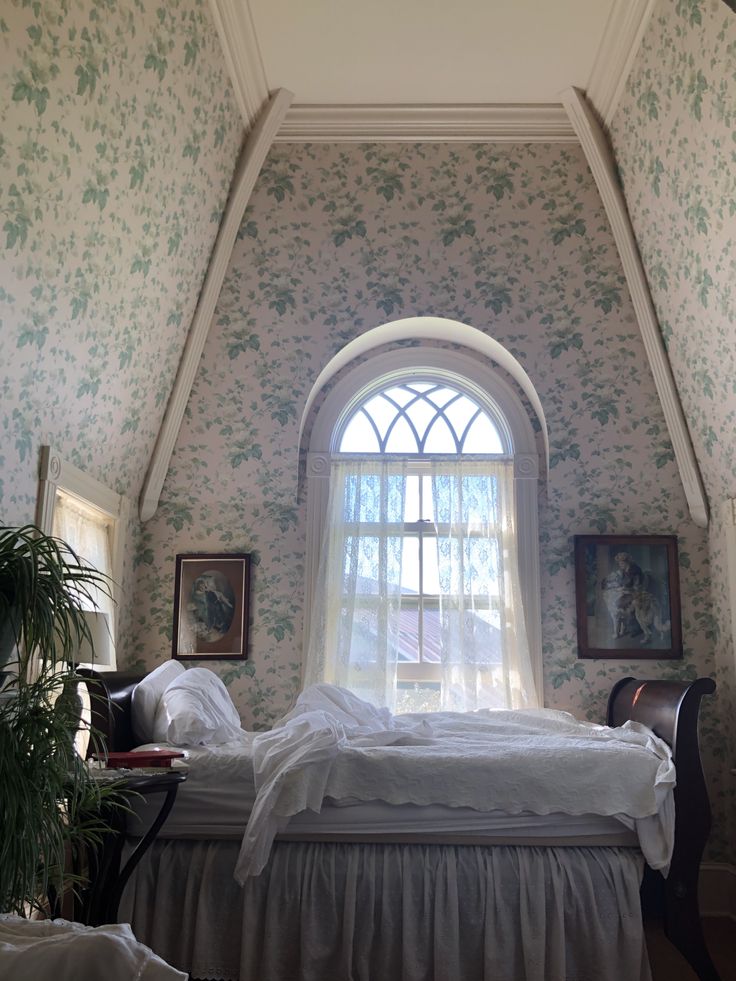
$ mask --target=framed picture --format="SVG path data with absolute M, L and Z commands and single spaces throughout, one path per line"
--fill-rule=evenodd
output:
M 172 657 L 180 659 L 246 659 L 249 609 L 250 554 L 221 553 L 217 554 L 176 555 L 173 637 Z
M 577 627 L 580 658 L 675 659 L 683 656 L 680 605 L 677 542 L 676 536 L 605 536 L 575 536 L 575 559 Z

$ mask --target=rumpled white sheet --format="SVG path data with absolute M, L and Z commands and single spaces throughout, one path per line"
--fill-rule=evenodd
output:
M 320 811 L 324 797 L 340 800 L 382 800 L 389 803 L 440 804 L 471 807 L 483 811 L 616 815 L 634 821 L 644 856 L 654 869 L 669 865 L 674 835 L 674 800 L 675 771 L 669 747 L 645 727 L 632 721 L 616 729 L 580 722 L 568 713 L 554 710 L 492 711 L 392 716 L 388 709 L 378 709 L 344 689 L 322 683 L 304 690 L 293 708 L 275 728 L 253 740 L 256 799 L 243 839 L 234 878 L 242 884 L 248 876 L 258 875 L 266 864 L 275 835 L 284 830 L 290 817 L 306 809 Z
M 95 928 L 64 920 L 30 920 L 4 913 L 0 918 L 0 978 L 16 981 L 130 981 L 187 981 L 187 974 L 173 968 L 147 947 L 137 941 L 129 924 L 111 924 Z

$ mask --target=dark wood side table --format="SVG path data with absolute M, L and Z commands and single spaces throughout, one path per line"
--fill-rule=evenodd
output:
M 99 771 L 99 779 L 115 790 L 117 798 L 129 803 L 137 794 L 145 798 L 152 794 L 164 794 L 163 800 L 157 816 L 121 868 L 121 858 L 126 835 L 127 812 L 124 808 L 113 804 L 102 805 L 99 815 L 108 827 L 99 844 L 87 854 L 89 885 L 82 890 L 75 906 L 75 920 L 91 926 L 117 922 L 117 911 L 124 887 L 133 871 L 154 840 L 169 814 L 174 803 L 179 786 L 187 777 L 187 771 L 181 768 L 159 768 L 154 772 L 150 770 L 111 770 Z

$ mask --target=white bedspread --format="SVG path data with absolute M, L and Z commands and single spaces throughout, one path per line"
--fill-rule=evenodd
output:
M 128 924 L 110 924 L 94 928 L 63 920 L 31 920 L 3 913 L 0 917 L 0 977 L 9 981 L 122 981 L 186 981 L 187 975 L 173 968 L 136 939 Z
M 301 694 L 294 709 L 271 731 L 257 736 L 253 742 L 256 800 L 247 825 L 235 874 L 239 882 L 260 873 L 266 864 L 275 835 L 284 830 L 290 817 L 307 809 L 320 811 L 324 797 L 340 800 L 382 800 L 388 803 L 440 804 L 471 807 L 483 811 L 614 815 L 634 822 L 644 856 L 654 869 L 668 866 L 673 842 L 675 772 L 669 747 L 644 726 L 630 721 L 616 729 L 580 722 L 568 713 L 551 710 L 500 711 L 394 716 L 386 709 L 377 709 L 346 690 L 327 685 L 315 685 Z

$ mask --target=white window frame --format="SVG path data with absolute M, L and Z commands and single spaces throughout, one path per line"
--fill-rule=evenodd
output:
M 77 498 L 83 503 L 101 512 L 111 521 L 111 591 L 114 604 L 113 622 L 111 628 L 113 648 L 113 664 L 108 670 L 115 670 L 118 641 L 118 611 L 120 607 L 124 552 L 125 528 L 130 511 L 130 503 L 126 497 L 111 490 L 105 485 L 64 458 L 49 445 L 41 446 L 39 474 L 39 488 L 36 517 L 36 524 L 44 534 L 53 534 L 54 514 L 58 491 Z
M 533 429 L 520 399 L 511 387 L 492 367 L 458 351 L 418 346 L 374 355 L 344 375 L 327 396 L 316 414 L 307 456 L 307 518 L 303 660 L 305 664 L 310 633 L 312 604 L 317 593 L 320 552 L 327 512 L 331 458 L 338 453 L 338 445 L 346 420 L 371 391 L 384 387 L 393 374 L 398 379 L 409 374 L 416 379 L 424 373 L 434 378 L 445 375 L 449 384 L 471 395 L 490 408 L 489 414 L 495 423 L 502 416 L 514 452 L 503 456 L 513 458 L 515 489 L 519 571 L 523 596 L 525 621 L 536 687 L 541 702 L 543 695 L 541 607 L 538 517 L 539 456 Z

